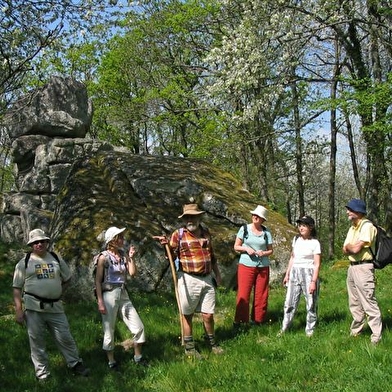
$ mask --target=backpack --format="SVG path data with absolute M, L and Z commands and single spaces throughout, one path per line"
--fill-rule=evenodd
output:
M 369 249 L 373 257 L 373 264 L 375 269 L 382 269 L 388 264 L 392 263 L 392 238 L 388 236 L 385 230 L 381 227 L 377 225 L 373 224 L 377 230 L 375 241 L 375 252 L 370 246 Z
M 243 240 L 246 240 L 244 239 L 248 238 L 248 226 L 247 224 L 243 224 L 244 236 Z M 268 238 L 266 232 L 268 229 L 264 226 L 262 224 L 262 228 L 264 233 L 264 239 L 266 243 L 267 247 L 268 245 Z
M 32 252 L 27 252 L 25 258 L 24 263 L 25 261 L 25 269 L 27 269 L 28 263 L 30 259 L 31 255 Z M 58 256 L 55 252 L 51 251 L 49 253 L 60 263 L 59 257 Z
M 92 266 L 92 270 L 93 288 L 93 292 L 96 299 L 97 297 L 95 281 L 96 274 L 99 256 L 104 255 L 106 258 L 104 272 L 102 279 L 102 283 L 106 280 L 108 268 L 109 268 L 109 263 L 113 263 L 110 257 L 108 255 L 106 250 L 100 252 L 93 257 Z M 110 287 L 106 288 L 102 285 L 102 291 L 106 291 L 110 289 Z

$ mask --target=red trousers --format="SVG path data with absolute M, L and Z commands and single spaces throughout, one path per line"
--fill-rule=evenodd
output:
M 250 267 L 239 264 L 237 275 L 238 287 L 236 304 L 235 323 L 249 323 L 249 310 L 251 292 L 254 288 L 251 320 L 256 323 L 260 323 L 263 322 L 266 315 L 268 303 L 270 267 Z

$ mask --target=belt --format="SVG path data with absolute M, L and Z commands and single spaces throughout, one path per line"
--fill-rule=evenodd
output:
M 44 304 L 51 304 L 52 308 L 54 303 L 59 301 L 62 298 L 50 299 L 42 297 L 41 297 L 32 293 L 26 292 L 23 293 L 33 297 L 40 302 L 40 309 L 44 309 Z
M 212 273 L 198 273 L 188 272 L 182 271 L 192 276 L 205 277 L 210 275 Z
M 371 260 L 364 260 L 362 261 L 350 262 L 350 265 L 353 266 L 357 265 L 366 264 L 373 263 L 373 261 Z

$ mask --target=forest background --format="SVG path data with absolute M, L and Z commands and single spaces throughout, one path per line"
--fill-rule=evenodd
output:
M 9 157 L 11 142 L 3 121 L 5 113 L 21 95 L 46 83 L 51 75 L 70 76 L 85 83 L 94 106 L 93 123 L 88 136 L 126 147 L 135 154 L 153 154 L 203 158 L 235 175 L 255 197 L 255 204 L 262 204 L 283 214 L 291 224 L 300 216 L 310 213 L 315 219 L 326 259 L 338 256 L 348 225 L 344 206 L 351 197 L 366 199 L 370 218 L 392 232 L 391 120 L 392 86 L 392 3 L 387 0 L 191 0 L 141 1 L 137 2 L 86 0 L 74 1 L 0 0 L 0 155 L 2 162 L 0 170 L 0 193 L 14 189 L 13 167 Z

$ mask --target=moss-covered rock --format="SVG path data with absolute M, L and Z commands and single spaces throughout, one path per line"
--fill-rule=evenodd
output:
M 100 249 L 101 245 L 97 238 L 102 231 L 111 226 L 126 227 L 126 239 L 136 245 L 138 251 L 137 258 L 139 273 L 130 286 L 147 291 L 166 289 L 171 286 L 171 276 L 166 258 L 162 246 L 153 239 L 154 235 L 169 234 L 182 223 L 177 217 L 182 213 L 182 205 L 188 203 L 192 197 L 206 213 L 203 217 L 203 222 L 209 229 L 213 237 L 213 245 L 220 264 L 225 286 L 234 287 L 236 266 L 238 256 L 233 250 L 235 236 L 240 225 L 250 220 L 250 211 L 258 204 L 265 204 L 243 189 L 240 184 L 229 174 L 221 171 L 202 160 L 152 156 L 136 156 L 123 152 L 104 152 L 94 157 L 81 159 L 75 162 L 65 183 L 58 197 L 57 206 L 51 226 L 51 235 L 57 251 L 74 266 L 75 270 L 82 281 L 94 254 Z M 290 244 L 295 230 L 278 214 L 270 210 L 267 225 L 271 231 L 274 239 L 274 253 L 272 257 L 272 281 L 279 278 L 289 258 Z

